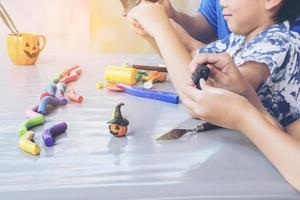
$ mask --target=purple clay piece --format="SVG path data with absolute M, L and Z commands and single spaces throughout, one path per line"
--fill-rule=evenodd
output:
M 57 105 L 61 105 L 61 103 L 59 99 L 51 96 L 45 96 L 47 97 L 43 97 L 39 104 L 38 111 L 37 109 L 38 113 L 39 113 L 43 115 L 46 115 L 47 105 L 50 104 L 57 106 Z
M 67 97 L 66 99 L 63 95 L 64 91 L 58 88 L 57 89 L 55 93 L 55 97 L 59 99 L 62 106 L 63 105 L 67 105 L 68 103 Z
M 63 133 L 67 130 L 67 124 L 65 122 L 61 122 L 47 129 L 43 132 L 42 137 L 46 146 L 49 147 L 50 147 L 54 146 L 55 140 L 55 138 L 59 135 Z

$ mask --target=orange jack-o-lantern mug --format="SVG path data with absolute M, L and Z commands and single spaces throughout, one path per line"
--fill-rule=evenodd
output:
M 39 56 L 39 54 L 44 48 L 46 44 L 46 40 L 45 36 L 32 34 L 30 33 L 21 33 L 20 35 L 10 34 L 7 37 L 7 48 L 8 54 L 12 62 L 17 65 L 34 65 L 37 60 Z

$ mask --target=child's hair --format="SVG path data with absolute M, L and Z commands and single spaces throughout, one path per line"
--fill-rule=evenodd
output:
M 299 15 L 300 17 L 300 0 L 283 0 L 282 6 L 281 7 L 278 11 L 275 16 L 275 20 L 279 21 L 277 22 L 282 22 L 288 20 L 291 22 L 294 22 Z

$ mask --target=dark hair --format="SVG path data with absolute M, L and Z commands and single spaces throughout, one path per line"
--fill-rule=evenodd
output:
M 283 1 L 282 5 L 278 11 L 275 16 L 275 20 L 279 21 L 277 22 L 282 22 L 288 20 L 293 23 L 300 14 L 300 0 L 283 0 Z

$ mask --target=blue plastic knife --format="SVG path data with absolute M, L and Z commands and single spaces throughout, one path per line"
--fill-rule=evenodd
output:
M 170 92 L 160 91 L 138 87 L 125 85 L 126 84 L 122 84 L 118 83 L 117 86 L 124 89 L 124 92 L 131 95 L 139 97 L 152 99 L 160 101 L 162 101 L 175 104 L 179 104 L 179 96 L 175 93 Z

